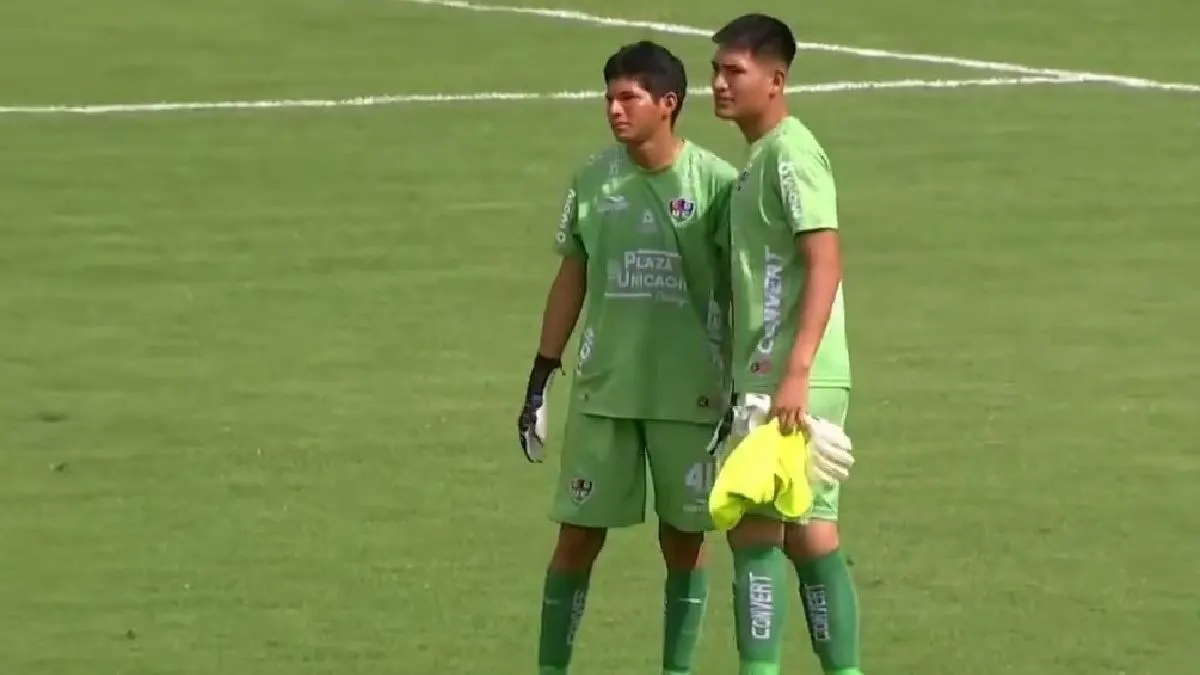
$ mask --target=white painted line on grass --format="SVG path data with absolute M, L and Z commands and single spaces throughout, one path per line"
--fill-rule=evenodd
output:
M 1052 84 L 1056 85 L 1086 83 L 1091 81 L 1080 77 L 1022 76 L 1024 77 L 998 77 L 977 79 L 941 80 L 919 79 L 908 79 L 883 81 L 839 82 L 820 84 L 791 86 L 786 89 L 788 94 L 803 93 L 822 93 L 890 89 L 931 89 L 1018 86 Z M 709 89 L 689 90 L 689 93 L 710 94 Z
M 111 104 L 0 106 L 0 115 L 50 115 L 61 114 L 94 115 L 306 108 L 330 108 L 367 107 L 414 104 L 551 100 L 602 100 L 605 92 L 596 90 L 550 92 L 486 92 L 455 94 L 446 93 L 389 95 L 334 99 L 300 99 L 170 102 Z M 1088 80 L 1051 77 L 1007 77 L 963 80 L 937 80 L 911 79 L 884 81 L 845 81 L 792 86 L 787 89 L 788 93 L 827 93 L 893 89 L 935 89 L 1081 83 Z M 708 88 L 688 89 L 691 95 L 709 95 Z
M 1034 76 L 1055 77 L 1106 83 L 1125 87 L 1200 93 L 1200 84 L 1162 82 L 1138 77 L 1037 67 L 1005 62 L 857 47 L 842 44 L 799 42 L 799 49 L 850 54 L 855 56 L 956 66 L 966 68 Z M 402 0 L 409 2 L 479 12 L 522 14 L 612 27 L 639 28 L 658 33 L 709 37 L 716 31 L 687 25 L 601 16 L 581 11 L 559 9 L 482 4 L 465 0 Z

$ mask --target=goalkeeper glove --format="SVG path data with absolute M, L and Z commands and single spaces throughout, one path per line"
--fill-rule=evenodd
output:
M 543 356 L 540 352 L 536 356 L 529 375 L 524 401 L 517 422 L 520 443 L 525 457 L 529 462 L 538 463 L 544 460 L 544 443 L 547 433 L 547 429 L 545 395 L 553 379 L 555 372 L 561 369 L 562 364 L 560 359 Z
M 706 449 L 709 455 L 715 457 L 720 455 L 724 447 L 726 441 L 730 435 L 734 422 L 735 410 L 737 406 L 737 395 L 733 394 L 723 415 L 714 430 Z
M 855 461 L 852 452 L 852 442 L 840 426 L 827 420 L 806 415 L 805 420 L 807 430 L 810 459 L 810 481 L 832 484 L 836 484 L 846 480 Z

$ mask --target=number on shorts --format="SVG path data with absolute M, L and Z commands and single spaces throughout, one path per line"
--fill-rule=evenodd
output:
M 709 461 L 705 462 L 699 462 L 691 466 L 688 470 L 685 477 L 685 486 L 696 493 L 707 494 L 711 491 L 715 482 L 717 470 L 715 462 Z

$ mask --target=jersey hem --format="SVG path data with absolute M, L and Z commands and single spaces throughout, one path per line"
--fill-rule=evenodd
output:
M 682 423 L 689 423 L 699 425 L 714 425 L 721 419 L 722 413 L 716 412 L 710 417 L 675 415 L 650 415 L 623 413 L 616 413 L 608 411 L 589 409 L 581 406 L 575 409 L 575 413 L 610 419 Z
M 755 394 L 771 396 L 775 394 L 781 380 L 760 382 L 744 387 L 740 387 L 735 382 L 734 391 L 738 394 Z M 809 389 L 837 389 L 852 390 L 852 380 L 826 379 L 819 380 L 810 380 Z

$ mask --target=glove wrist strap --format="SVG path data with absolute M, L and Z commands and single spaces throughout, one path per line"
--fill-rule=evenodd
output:
M 544 391 L 551 377 L 554 373 L 562 368 L 562 364 L 561 359 L 545 356 L 541 353 L 537 353 L 530 373 L 527 389 L 527 394 L 539 394 Z

